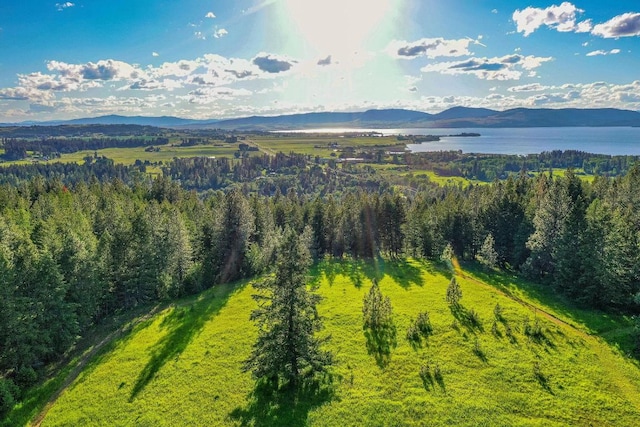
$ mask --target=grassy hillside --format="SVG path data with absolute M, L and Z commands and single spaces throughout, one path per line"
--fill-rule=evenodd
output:
M 257 334 L 248 316 L 255 305 L 250 284 L 223 285 L 158 313 L 118 338 L 85 368 L 78 378 L 63 392 L 44 417 L 43 426 L 80 425 L 301 425 L 334 426 L 371 425 L 529 425 L 562 426 L 570 425 L 633 426 L 640 418 L 640 369 L 605 341 L 589 334 L 598 325 L 607 325 L 612 330 L 623 327 L 625 321 L 568 310 L 560 304 L 545 306 L 548 297 L 533 290 L 515 288 L 507 276 L 499 276 L 495 283 L 487 284 L 481 273 L 457 272 L 463 295 L 460 310 L 451 310 L 444 298 L 450 275 L 418 261 L 401 262 L 379 261 L 375 264 L 326 262 L 312 272 L 324 298 L 319 308 L 336 362 L 332 370 L 332 381 L 296 394 L 267 397 L 240 368 Z M 374 277 L 379 279 L 381 291 L 391 299 L 397 336 L 369 347 L 362 329 L 362 300 Z M 419 345 L 412 345 L 405 337 L 408 326 L 419 312 L 428 310 L 435 332 Z M 494 323 L 496 302 L 502 307 L 502 318 Z M 468 319 L 472 309 L 480 318 L 479 324 Z M 528 323 L 530 331 L 539 326 L 537 333 L 524 334 Z

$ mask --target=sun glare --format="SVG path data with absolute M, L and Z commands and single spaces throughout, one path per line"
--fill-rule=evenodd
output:
M 296 27 L 297 32 L 311 48 L 321 55 L 332 55 L 348 54 L 358 51 L 366 47 L 366 42 L 378 25 L 390 12 L 393 0 L 284 0 L 283 4 L 289 17 Z

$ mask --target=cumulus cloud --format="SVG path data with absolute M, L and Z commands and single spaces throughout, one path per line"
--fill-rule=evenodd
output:
M 178 77 L 185 77 L 195 72 L 204 66 L 200 60 L 180 60 L 175 62 L 166 62 L 155 68 L 150 68 L 146 70 L 147 74 L 157 79 L 161 77 L 171 76 Z
M 317 65 L 322 66 L 326 66 L 331 65 L 332 61 L 332 56 L 330 55 L 325 58 L 320 59 L 317 61 Z
M 78 81 L 83 79 L 90 80 L 117 80 L 131 78 L 137 78 L 143 71 L 125 62 L 110 59 L 108 60 L 102 60 L 95 63 L 91 62 L 84 64 L 70 64 L 58 61 L 48 61 L 47 66 L 48 70 L 59 72 L 61 76 L 70 80 Z
M 530 84 L 515 86 L 511 87 L 507 89 L 509 92 L 528 92 L 541 91 L 545 90 L 549 88 L 548 86 L 544 86 L 538 83 L 532 83 L 534 84 Z
M 619 49 L 613 49 L 609 51 L 602 50 L 598 50 L 587 53 L 586 56 L 602 56 L 619 54 L 622 51 Z
M 62 11 L 64 10 L 75 6 L 75 4 L 71 2 L 66 2 L 62 3 L 57 3 L 55 4 L 56 8 L 58 11 Z
M 261 53 L 252 59 L 252 63 L 258 67 L 262 71 L 269 73 L 278 73 L 287 71 L 292 68 L 295 63 L 295 61 L 289 59 L 284 57 L 265 53 Z
M 232 100 L 238 97 L 243 97 L 250 96 L 254 93 L 246 89 L 235 89 L 227 87 L 217 87 L 213 88 L 199 88 L 189 92 L 187 96 L 179 97 L 177 98 L 185 100 L 192 104 L 209 104 L 221 100 Z
M 27 100 L 31 99 L 31 94 L 28 89 L 20 87 L 14 88 L 8 88 L 0 89 L 0 100 Z
M 211 19 L 216 18 L 216 15 L 212 12 L 211 11 L 209 12 L 205 15 L 205 18 L 207 18 Z
M 155 52 L 152 52 L 152 56 L 155 57 L 159 57 L 159 53 Z
M 222 28 L 220 28 L 215 31 L 213 35 L 215 39 L 216 38 L 221 38 L 227 35 L 228 35 L 228 31 L 226 29 Z
M 577 22 L 578 15 L 585 11 L 568 2 L 564 2 L 559 5 L 553 5 L 544 9 L 540 8 L 528 7 L 522 10 L 517 10 L 513 13 L 512 18 L 516 25 L 518 33 L 524 33 L 524 37 L 528 36 L 539 28 L 544 25 L 548 27 L 553 28 L 560 32 L 587 32 L 591 30 L 592 25 L 590 21 Z
M 141 79 L 136 81 L 129 85 L 123 87 L 118 90 L 142 90 L 146 91 L 159 90 L 172 91 L 181 87 L 182 87 L 182 83 L 176 80 L 172 79 L 154 80 Z
M 393 41 L 387 49 L 390 54 L 397 58 L 412 59 L 421 56 L 425 56 L 429 58 L 444 57 L 454 57 L 470 55 L 472 53 L 468 50 L 469 44 L 478 44 L 480 43 L 470 38 L 454 40 L 449 40 L 441 38 L 424 38 L 413 42 L 399 41 Z
M 463 61 L 453 62 L 444 62 L 427 65 L 420 70 L 423 72 L 438 72 L 442 74 L 457 75 L 467 74 L 474 75 L 480 79 L 493 80 L 518 80 L 522 76 L 523 70 L 532 71 L 540 66 L 545 62 L 550 61 L 554 58 L 548 57 L 525 56 L 516 54 L 501 57 L 487 58 L 471 58 Z
M 254 74 L 253 72 L 249 70 L 239 70 L 225 69 L 224 71 L 233 75 L 235 78 L 240 79 L 244 79 L 255 75 Z
M 617 16 L 606 22 L 595 26 L 592 31 L 592 34 L 605 38 L 614 38 L 636 36 L 640 36 L 640 13 L 626 13 L 621 15 Z

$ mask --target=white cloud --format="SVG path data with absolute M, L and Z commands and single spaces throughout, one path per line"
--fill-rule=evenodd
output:
M 192 74 L 205 65 L 199 60 L 180 60 L 175 62 L 166 62 L 157 67 L 153 67 L 146 70 L 147 74 L 156 79 L 169 76 L 180 77 L 184 77 Z
M 57 3 L 55 4 L 56 8 L 58 11 L 62 11 L 68 8 L 74 7 L 75 5 L 74 3 L 70 2 L 65 2 L 63 3 Z
M 271 54 L 265 53 L 261 53 L 252 58 L 252 63 L 257 66 L 260 70 L 265 72 L 274 74 L 284 72 L 290 70 L 297 61 L 292 60 L 287 57 Z
M 227 35 L 228 33 L 227 29 L 221 28 L 217 30 L 213 33 L 214 38 L 221 38 Z
M 587 33 L 591 31 L 593 27 L 592 21 L 593 20 L 589 19 L 578 23 L 575 28 L 575 32 L 578 33 Z
M 613 49 L 609 51 L 602 50 L 598 50 L 587 53 L 586 56 L 598 56 L 613 55 L 618 54 L 622 51 L 619 49 Z
M 548 86 L 544 86 L 538 83 L 532 83 L 534 84 L 529 84 L 510 87 L 507 90 L 510 92 L 518 93 L 523 92 L 531 92 L 547 90 L 549 88 Z
M 492 80 L 519 80 L 524 70 L 531 71 L 540 66 L 545 62 L 553 60 L 549 57 L 524 56 L 522 55 L 514 54 L 501 57 L 487 58 L 471 58 L 463 61 L 453 62 L 444 62 L 427 65 L 420 70 L 423 72 L 437 72 L 442 74 L 457 75 L 469 74 L 481 79 Z
M 56 71 L 63 77 L 69 80 L 75 81 L 86 80 L 122 80 L 132 78 L 137 78 L 144 74 L 142 70 L 125 62 L 109 59 L 107 60 L 101 60 L 95 63 L 91 62 L 84 64 L 70 64 L 58 61 L 49 61 L 47 65 L 48 71 Z
M 389 54 L 396 58 L 413 59 L 421 56 L 425 56 L 429 58 L 444 57 L 454 57 L 472 55 L 468 48 L 470 44 L 481 44 L 480 41 L 469 38 L 454 40 L 449 40 L 441 38 L 424 38 L 413 42 L 401 41 L 393 41 L 386 49 Z
M 183 83 L 175 79 L 168 78 L 161 80 L 153 80 L 141 79 L 134 82 L 129 85 L 121 87 L 118 91 L 129 90 L 142 90 L 146 91 L 159 90 L 169 91 L 169 92 L 182 87 Z
M 206 40 L 206 36 L 200 31 L 196 31 L 195 33 L 194 31 L 194 37 L 199 40 Z
M 222 100 L 229 101 L 239 97 L 251 96 L 253 92 L 246 89 L 235 89 L 227 87 L 202 87 L 189 92 L 187 96 L 176 97 L 179 99 L 185 100 L 192 104 L 210 104 Z
M 49 92 L 45 91 L 41 91 L 34 88 L 20 87 L 16 87 L 14 88 L 8 88 L 0 89 L 0 100 L 23 101 L 29 101 L 36 102 L 48 100 L 52 99 L 53 95 Z
M 216 15 L 212 12 L 208 12 L 205 16 L 205 18 L 207 18 L 211 19 L 216 18 Z
M 155 52 L 152 52 L 152 56 L 154 57 L 158 57 L 160 56 L 159 53 Z
M 496 9 L 492 9 L 491 13 L 496 14 L 498 13 L 498 10 Z
M 621 15 L 617 16 L 606 22 L 595 26 L 592 31 L 592 34 L 605 38 L 614 38 L 636 36 L 640 36 L 640 13 L 626 13 Z
M 513 13 L 512 18 L 515 23 L 517 28 L 517 32 L 522 32 L 526 37 L 542 26 L 545 25 L 560 32 L 587 32 L 591 30 L 591 21 L 584 21 L 577 23 L 577 16 L 585 11 L 568 2 L 564 2 L 559 5 L 553 5 L 544 9 L 531 7 L 528 7 L 522 10 L 517 10 Z

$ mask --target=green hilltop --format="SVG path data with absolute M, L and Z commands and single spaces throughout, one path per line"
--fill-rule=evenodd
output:
M 318 292 L 323 298 L 318 308 L 326 327 L 319 335 L 332 337 L 325 347 L 333 352 L 335 362 L 326 378 L 294 392 L 268 393 L 256 386 L 250 374 L 240 371 L 258 333 L 249 316 L 256 305 L 250 281 L 217 286 L 197 296 L 151 312 L 109 337 L 105 345 L 94 347 L 90 357 L 75 359 L 73 363 L 82 367 L 77 378 L 69 367 L 61 372 L 69 386 L 33 421 L 33 425 L 52 426 L 75 425 L 127 425 L 148 426 L 173 425 L 250 426 L 395 426 L 454 425 L 565 426 L 569 425 L 632 426 L 640 419 L 640 370 L 637 363 L 624 355 L 613 340 L 629 326 L 624 319 L 573 309 L 538 288 L 507 275 L 457 269 L 456 278 L 463 292 L 459 308 L 451 308 L 444 298 L 453 273 L 435 264 L 413 260 L 393 261 L 380 259 L 369 262 L 347 261 L 324 261 L 314 267 L 309 281 L 319 284 Z M 368 342 L 363 329 L 362 302 L 374 279 L 392 303 L 395 334 L 386 335 L 383 342 Z M 428 312 L 433 332 L 418 342 L 406 339 L 409 326 L 424 310 Z

